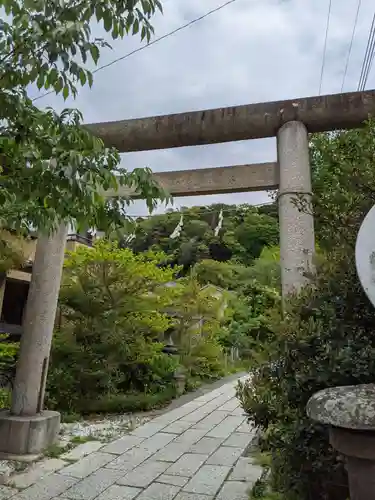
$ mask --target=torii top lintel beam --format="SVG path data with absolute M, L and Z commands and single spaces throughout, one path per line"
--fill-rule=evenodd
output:
M 309 132 L 320 132 L 360 127 L 370 115 L 375 115 L 375 91 L 347 93 L 254 104 L 144 118 L 85 125 L 94 134 L 102 139 L 107 147 L 113 146 L 121 152 L 141 151 L 218 143 L 272 137 L 276 135 L 280 127 L 288 121 L 297 120 L 304 123 Z

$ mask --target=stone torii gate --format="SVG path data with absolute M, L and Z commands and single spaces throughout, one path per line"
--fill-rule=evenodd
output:
M 283 297 L 307 283 L 305 273 L 311 269 L 314 250 L 313 215 L 300 212 L 293 201 L 297 195 L 309 203 L 311 198 L 311 180 L 308 144 L 308 133 L 360 127 L 369 116 L 375 114 L 375 91 L 368 91 L 238 106 L 155 117 L 85 125 L 91 132 L 101 138 L 106 146 L 113 146 L 121 152 L 127 152 L 210 144 L 277 136 L 277 162 L 172 172 L 155 174 L 156 179 L 174 196 L 183 196 L 278 189 L 282 291 Z M 44 392 L 65 248 L 66 228 L 62 227 L 51 237 L 40 237 L 37 246 L 12 399 L 11 411 L 0 412 L 0 453 L 20 455 L 38 453 L 52 443 L 59 429 L 59 413 L 43 411 Z M 129 190 L 121 188 L 116 192 L 107 192 L 108 196 L 129 194 Z

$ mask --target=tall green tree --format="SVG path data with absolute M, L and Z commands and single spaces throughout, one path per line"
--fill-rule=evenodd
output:
M 168 254 L 170 261 L 176 264 L 184 266 L 185 273 L 196 263 L 208 259 L 224 262 L 232 260 L 240 264 L 249 265 L 259 256 L 264 246 L 272 246 L 278 243 L 278 221 L 270 215 L 259 213 L 258 209 L 249 205 L 230 205 L 214 204 L 209 206 L 185 208 L 180 212 L 171 211 L 163 215 L 157 215 L 148 219 L 138 221 L 138 228 L 136 232 L 136 237 L 130 245 L 134 251 L 139 252 L 149 249 L 158 249 Z M 183 227 L 179 238 L 171 239 L 170 236 L 180 220 L 181 212 L 183 216 Z M 214 231 L 218 224 L 219 213 L 222 209 L 224 217 L 223 225 L 217 236 Z
M 106 200 L 100 193 L 109 188 L 116 188 L 120 185 L 133 185 L 145 198 L 151 208 L 163 194 L 153 181 L 149 170 L 138 169 L 130 173 L 119 169 L 119 156 L 116 150 L 105 148 L 103 143 L 82 127 L 82 115 L 78 110 L 66 109 L 60 115 L 51 109 L 42 110 L 35 106 L 28 93 L 36 85 L 40 90 L 54 91 L 65 99 L 70 95 L 77 96 L 78 86 L 93 85 L 93 76 L 88 67 L 99 63 L 101 50 L 109 45 L 104 39 L 96 38 L 91 31 L 92 22 L 96 22 L 114 39 L 131 34 L 140 34 L 141 39 L 149 40 L 152 33 L 151 18 L 161 7 L 159 0 L 69 0 L 62 2 L 51 0 L 0 0 L 0 6 L 5 14 L 0 21 L 0 153 L 1 157 L 0 176 L 0 226 L 20 228 L 30 224 L 49 231 L 61 220 L 76 220 L 81 223 L 102 227 L 109 223 L 115 225 L 124 221 L 123 211 L 130 199 Z
M 347 478 L 344 463 L 329 443 L 328 427 L 312 421 L 306 416 L 306 404 L 313 393 L 328 387 L 373 383 L 375 375 L 375 312 L 358 279 L 355 263 L 355 244 L 359 228 L 365 216 L 375 203 L 375 171 L 374 166 L 375 144 L 375 124 L 371 120 L 363 129 L 316 135 L 311 140 L 311 151 L 313 182 L 313 205 L 316 236 L 323 254 L 319 256 L 316 275 L 310 286 L 306 286 L 299 295 L 287 301 L 283 316 L 278 309 L 269 315 L 268 324 L 271 333 L 257 347 L 257 364 L 253 366 L 251 383 L 245 384 L 239 392 L 244 407 L 252 419 L 264 432 L 263 446 L 272 455 L 270 481 L 283 500 L 308 500 L 313 499 L 341 500 L 349 497 Z M 308 210 L 312 207 L 299 207 Z

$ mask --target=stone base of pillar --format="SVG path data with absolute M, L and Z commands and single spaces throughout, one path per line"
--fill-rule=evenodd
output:
M 16 455 L 22 456 L 27 455 L 36 455 L 42 452 L 57 441 L 60 427 L 60 413 L 52 411 L 44 411 L 34 416 L 16 416 L 11 414 L 9 410 L 0 410 L 0 453 L 2 457 Z

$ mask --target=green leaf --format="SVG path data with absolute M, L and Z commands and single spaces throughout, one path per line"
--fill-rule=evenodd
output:
M 135 19 L 134 24 L 133 22 L 132 34 L 134 35 L 138 33 L 139 31 L 139 23 L 138 19 Z
M 91 72 L 87 71 L 87 77 L 90 89 L 92 87 L 93 83 L 93 76 Z
M 104 14 L 103 21 L 104 19 L 104 28 L 108 33 L 112 28 L 112 15 L 110 11 L 105 11 Z
M 63 97 L 65 101 L 68 98 L 69 94 L 69 86 L 67 85 L 65 85 L 63 89 Z
M 84 86 L 87 80 L 87 77 L 85 71 L 83 69 L 79 69 L 79 75 L 80 81 L 82 86 Z
M 37 83 L 38 90 L 39 89 L 41 89 L 43 87 L 45 79 L 45 74 L 42 72 L 40 72 L 36 83 Z
M 99 49 L 96 45 L 92 44 L 90 46 L 90 53 L 93 60 L 96 65 L 99 59 L 100 54 Z

